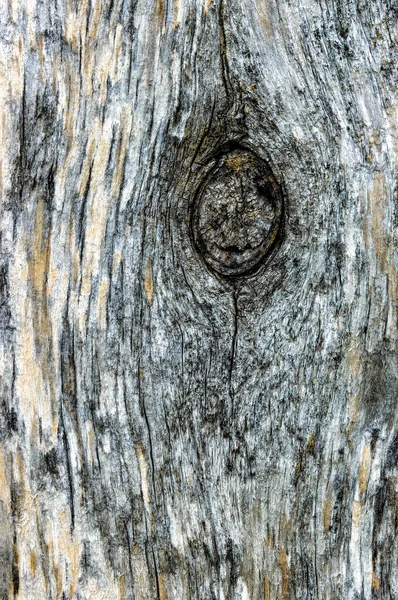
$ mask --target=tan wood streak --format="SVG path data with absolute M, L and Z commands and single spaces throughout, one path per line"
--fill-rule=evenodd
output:
M 79 85 L 79 74 L 75 65 L 70 57 L 66 57 L 65 64 L 62 68 L 66 73 L 65 81 L 57 82 L 63 93 L 62 97 L 63 101 L 63 106 L 64 132 L 69 140 L 77 143 L 76 136 L 79 134 L 75 130 L 80 103 L 80 95 L 73 92 Z M 72 160 L 77 149 L 73 147 L 69 147 L 70 157 L 68 154 L 65 163 L 68 164 L 68 159 Z M 56 76 L 56 80 L 58 80 L 58 73 Z
M 118 600 L 125 600 L 126 596 L 126 578 L 124 574 L 118 578 Z
M 48 589 L 47 584 L 44 579 L 42 569 L 36 564 L 37 571 L 35 576 L 32 575 L 32 567 L 31 550 L 39 546 L 37 526 L 38 518 L 38 498 L 32 494 L 29 481 L 26 470 L 25 458 L 22 452 L 16 453 L 16 463 L 14 471 L 14 476 L 19 485 L 19 490 L 17 510 L 16 533 L 16 541 L 14 549 L 14 554 L 17 559 L 20 576 L 20 588 L 18 598 L 25 599 L 28 593 L 32 593 L 37 597 L 46 597 Z
M 352 524 L 353 528 L 358 529 L 359 527 L 361 517 L 362 513 L 362 506 L 363 506 L 362 502 L 355 500 L 354 499 L 352 506 Z
M 180 24 L 183 12 L 183 0 L 174 0 L 173 5 L 173 16 L 174 14 L 173 23 L 173 27 L 176 28 Z
M 373 248 L 380 265 L 381 270 L 385 272 L 388 247 L 384 223 L 386 215 L 388 196 L 384 174 L 380 171 L 375 171 L 368 194 L 369 214 L 366 220 L 366 238 L 372 241 Z
M 270 583 L 269 577 L 265 573 L 264 580 L 264 596 L 265 600 L 271 600 Z
M 163 21 L 165 17 L 165 9 L 164 0 L 156 0 L 155 9 L 155 15 L 159 20 Z
M 35 219 L 34 237 L 32 247 L 29 253 L 28 268 L 29 279 L 32 286 L 32 302 L 35 314 L 34 327 L 37 333 L 36 340 L 38 347 L 45 345 L 50 336 L 51 330 L 50 313 L 49 315 L 47 292 L 47 275 L 49 267 L 50 253 L 50 244 L 51 238 L 47 231 L 44 231 L 44 202 L 41 197 L 37 204 Z
M 38 40 L 38 51 L 39 65 L 40 67 L 39 72 L 39 76 L 41 81 L 44 82 L 45 78 L 45 36 L 41 35 Z
M 107 84 L 108 78 L 111 78 L 114 71 L 114 54 L 107 45 L 103 48 L 99 48 L 96 54 L 96 67 L 94 71 L 95 85 L 99 90 L 99 102 L 101 105 L 105 105 L 107 94 Z
M 281 593 L 283 600 L 289 600 L 289 568 L 287 558 L 287 554 L 284 548 L 279 548 L 279 559 L 282 576 L 282 582 Z
M 158 576 L 159 596 L 159 600 L 167 600 L 166 592 L 165 587 L 165 574 L 161 572 L 159 572 Z
M 123 168 L 128 149 L 132 120 L 131 108 L 128 104 L 121 108 L 119 119 L 120 125 L 120 134 L 116 156 L 116 162 L 113 174 L 111 186 L 111 197 L 116 198 L 119 196 L 122 184 Z
M 79 48 L 80 40 L 85 41 L 86 36 L 88 13 L 88 0 L 83 0 L 79 5 L 78 12 L 75 13 L 72 0 L 68 0 L 68 5 L 65 24 L 65 36 L 67 43 L 71 46 L 73 50 L 77 52 Z
M 272 41 L 273 37 L 272 14 L 272 0 L 257 0 L 256 3 L 258 11 L 258 15 L 260 23 L 264 36 L 265 41 Z
M 141 477 L 141 486 L 142 494 L 146 510 L 149 514 L 151 513 L 150 502 L 150 491 L 148 472 L 148 466 L 147 459 L 145 455 L 141 444 L 139 443 L 136 447 Z
M 363 494 L 366 492 L 368 481 L 372 460 L 371 455 L 371 449 L 369 444 L 366 444 L 362 450 L 360 462 L 358 470 L 358 484 L 360 493 Z
M 98 320 L 100 329 L 105 330 L 107 325 L 107 308 L 109 285 L 110 283 L 109 278 L 104 278 L 100 284 L 98 298 Z
M 86 423 L 87 448 L 88 450 L 88 460 L 93 467 L 94 463 L 94 432 L 93 425 L 92 421 L 88 420 Z
M 359 394 L 355 394 L 351 396 L 349 406 L 349 419 L 350 425 L 354 425 L 358 420 L 359 414 L 360 400 L 360 396 Z
M 46 364 L 38 358 L 35 347 L 35 340 L 38 332 L 34 327 L 35 312 L 29 299 L 24 297 L 23 303 L 18 312 L 24 320 L 25 326 L 19 333 L 18 351 L 17 355 L 20 367 L 17 375 L 16 386 L 16 394 L 19 399 L 25 425 L 33 436 L 35 421 L 40 417 L 44 431 L 49 430 L 54 433 L 53 411 L 51 400 L 51 392 L 52 388 L 47 386 L 43 378 L 48 373 Z M 35 444 L 39 443 L 39 437 L 32 438 Z M 40 357 L 44 360 L 44 356 Z
M 71 598 L 75 593 L 79 578 L 80 563 L 81 549 L 81 545 L 78 537 L 70 533 L 70 512 L 69 508 L 61 508 L 58 514 L 59 526 L 59 530 L 65 533 L 59 538 L 59 557 L 63 564 L 63 572 L 65 581 L 63 585 L 64 588 L 69 582 L 68 591 Z
M 60 600 L 61 596 L 63 589 L 63 583 L 61 571 L 58 565 L 56 563 L 53 567 L 53 569 L 56 585 L 56 598 Z
M 1 500 L 6 508 L 10 507 L 11 498 L 9 482 L 7 475 L 8 470 L 6 467 L 6 459 L 4 451 L 3 445 L 0 441 L 0 502 Z
M 32 549 L 30 553 L 30 566 L 33 577 L 36 577 L 37 571 L 37 560 L 36 553 L 34 549 Z
M 37 49 L 38 41 L 36 30 L 36 22 L 35 17 L 37 9 L 36 0 L 31 0 L 25 3 L 24 8 L 25 17 L 27 22 L 26 29 L 27 27 L 27 39 L 29 43 L 30 51 L 34 51 Z
M 19 100 L 21 97 L 23 92 L 24 72 L 23 62 L 24 54 L 24 46 L 23 37 L 18 37 L 13 46 L 13 50 L 11 58 L 11 63 L 8 67 L 9 71 L 9 80 L 11 89 L 11 93 L 14 100 Z
M 118 77 L 119 67 L 119 62 L 122 49 L 123 37 L 123 26 L 119 23 L 116 28 L 116 32 L 114 38 L 114 46 L 112 55 L 113 61 L 111 72 L 111 80 L 114 85 Z
M 207 14 L 209 11 L 212 4 L 213 0 L 204 0 L 204 12 Z
M 79 301 L 80 321 L 80 329 L 84 337 L 85 335 L 87 308 L 93 279 L 98 275 L 100 269 L 102 249 L 111 197 L 109 193 L 104 190 L 104 173 L 108 160 L 112 135 L 112 121 L 108 120 L 102 124 L 98 118 L 93 125 L 91 133 L 91 139 L 97 139 L 92 164 L 90 192 L 87 201 L 87 218 L 83 259 L 81 267 L 82 284 Z M 90 140 L 89 147 L 92 145 Z
M 379 591 L 381 586 L 381 582 L 377 575 L 376 571 L 374 569 L 372 572 L 372 581 L 371 586 L 372 590 L 377 591 L 375 592 Z
M 387 223 L 390 223 L 392 218 L 389 212 L 389 207 L 390 195 L 384 171 L 376 170 L 373 175 L 372 181 L 368 193 L 368 200 L 369 214 L 364 217 L 364 227 L 365 241 L 367 252 L 373 250 L 378 264 L 381 271 L 386 274 L 388 281 L 388 293 L 389 309 L 387 333 L 388 337 L 397 337 L 397 316 L 398 282 L 396 263 L 397 257 L 396 242 L 387 227 Z
M 152 306 L 153 300 L 154 290 L 153 281 L 152 260 L 148 259 L 145 271 L 144 286 L 145 291 L 147 299 L 149 306 Z
M 44 201 L 41 197 L 37 203 L 32 245 L 28 254 L 28 275 L 32 290 L 30 296 L 32 316 L 32 325 L 35 345 L 33 351 L 39 362 L 43 383 L 42 396 L 36 400 L 43 405 L 46 398 L 49 405 L 49 409 L 52 415 L 52 425 L 53 437 L 57 434 L 57 419 L 55 406 L 54 365 L 57 359 L 53 360 L 54 347 L 52 337 L 52 327 L 50 307 L 51 303 L 50 292 L 48 288 L 48 279 L 55 275 L 49 273 L 50 269 L 51 235 L 45 227 L 45 206 Z
M 89 25 L 89 39 L 93 40 L 97 39 L 99 30 L 102 13 L 103 4 L 102 0 L 94 0 L 91 13 L 92 15 Z
M 324 503 L 322 514 L 322 518 L 323 526 L 325 533 L 329 533 L 331 516 L 331 509 L 332 501 L 330 497 L 327 497 Z

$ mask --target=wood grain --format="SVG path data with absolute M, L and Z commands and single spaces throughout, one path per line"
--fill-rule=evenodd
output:
M 0 599 L 224 600 L 393 600 L 398 598 L 397 508 L 398 504 L 397 353 L 397 172 L 398 142 L 397 5 L 391 0 L 203 0 L 64 0 L 3 0 L 0 7 L 0 170 L 1 174 L 0 299 Z M 193 199 L 222 147 L 238 144 L 267 163 L 286 200 L 283 239 L 263 268 L 235 283 L 211 273 L 192 243 L 189 226 Z

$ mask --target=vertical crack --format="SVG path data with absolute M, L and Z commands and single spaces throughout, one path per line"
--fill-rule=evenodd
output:
M 224 18 L 224 4 L 223 0 L 220 0 L 219 5 L 218 15 L 220 32 L 220 50 L 221 70 L 221 74 L 225 91 L 227 98 L 228 106 L 228 110 L 233 104 L 233 99 L 231 99 L 231 95 L 233 98 L 233 90 L 230 79 L 230 72 L 227 55 L 226 46 L 226 36 Z
M 234 287 L 233 292 L 233 316 L 232 333 L 232 337 L 230 357 L 228 379 L 229 390 L 229 394 L 231 402 L 231 422 L 234 416 L 235 404 L 234 399 L 233 376 L 234 366 L 237 348 L 238 332 L 238 304 L 239 292 L 240 290 L 236 287 Z
M 60 410 L 60 424 L 62 440 L 64 448 L 66 462 L 67 478 L 70 504 L 71 520 L 71 532 L 73 532 L 75 524 L 75 515 L 74 492 L 73 475 L 69 442 L 65 425 L 63 404 L 61 401 Z

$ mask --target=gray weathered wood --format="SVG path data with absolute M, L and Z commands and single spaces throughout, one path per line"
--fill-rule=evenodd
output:
M 0 156 L 2 189 L 1 243 L 0 598 L 20 599 L 219 600 L 389 600 L 398 599 L 398 419 L 397 315 L 398 5 L 392 0 L 178 0 L 172 2 L 141 0 L 4 0 L 1 5 Z M 265 162 L 284 195 L 282 235 L 260 270 L 234 280 L 209 269 L 193 242 L 190 221 L 195 196 L 222 154 L 237 147 Z

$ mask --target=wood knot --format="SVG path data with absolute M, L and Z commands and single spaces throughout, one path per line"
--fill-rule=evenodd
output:
M 191 219 L 191 232 L 194 245 L 210 270 L 225 277 L 234 278 L 255 273 L 279 240 L 283 218 L 283 198 L 281 190 L 267 163 L 246 149 L 240 148 L 224 153 L 217 161 L 198 190 L 192 206 Z

